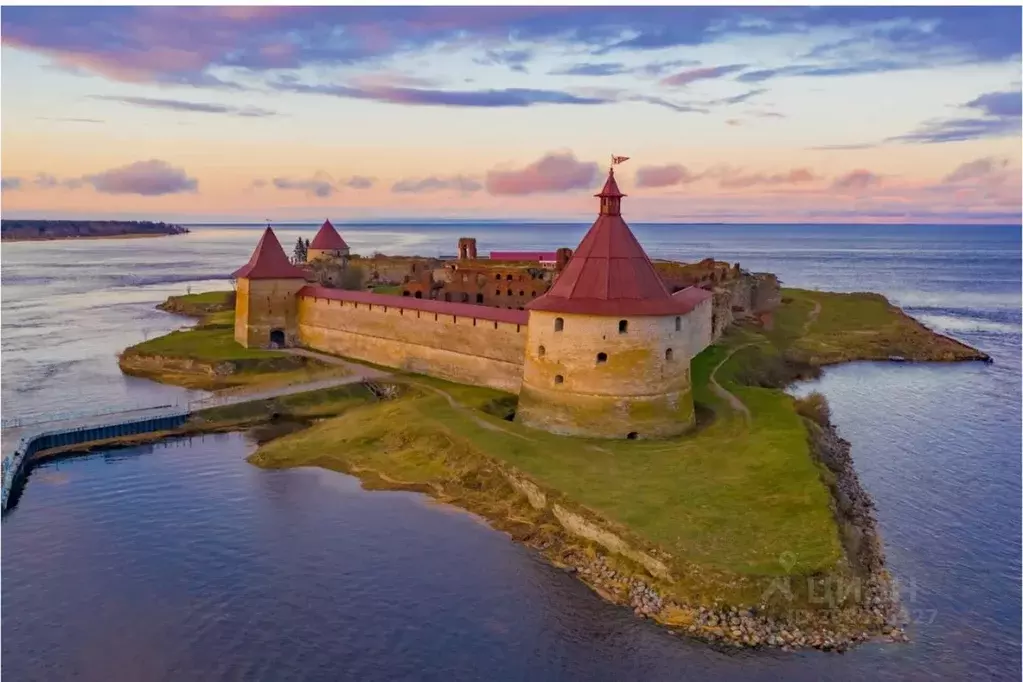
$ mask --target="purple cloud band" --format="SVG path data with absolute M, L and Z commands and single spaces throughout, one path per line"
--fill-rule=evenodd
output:
M 736 37 L 785 35 L 855 29 L 857 36 L 821 43 L 799 58 L 807 62 L 746 73 L 750 83 L 783 75 L 837 75 L 925 64 L 994 62 L 1014 59 L 1020 54 L 1020 9 L 1016 7 L 627 7 L 345 7 L 8 7 L 2 15 L 2 44 L 47 55 L 59 65 L 125 82 L 179 84 L 209 87 L 238 87 L 213 73 L 224 67 L 256 73 L 307 66 L 373 64 L 400 54 L 418 53 L 456 43 L 479 48 L 481 62 L 525 70 L 539 45 L 551 45 L 601 54 L 726 43 Z M 706 67 L 669 76 L 669 84 L 682 85 L 726 67 Z M 849 60 L 848 51 L 859 45 L 884 45 L 890 53 Z M 510 38 L 525 47 L 507 48 Z
M 193 193 L 198 191 L 198 182 L 195 178 L 189 177 L 183 169 L 173 167 L 165 161 L 155 160 L 140 161 L 98 173 L 74 178 L 61 179 L 47 173 L 39 173 L 32 184 L 41 189 L 61 188 L 76 189 L 84 185 L 91 185 L 96 192 L 111 194 L 133 194 L 143 196 L 158 196 L 181 193 Z M 20 178 L 3 178 L 3 190 L 14 190 L 24 188 L 26 183 Z

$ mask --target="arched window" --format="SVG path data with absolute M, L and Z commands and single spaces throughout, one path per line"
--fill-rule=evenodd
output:
M 411 296 L 410 295 L 410 292 L 407 290 L 403 290 L 402 295 L 402 296 L 407 297 Z
M 675 331 L 681 331 L 681 318 L 680 316 L 676 316 L 675 321 Z
M 513 296 L 513 291 L 510 289 L 507 290 L 507 295 L 509 296 Z
M 510 274 L 508 274 L 507 273 L 506 278 L 507 281 L 511 281 L 513 278 L 514 277 Z
M 672 361 L 673 359 L 673 351 L 671 348 L 667 348 L 665 352 L 665 360 L 668 361 Z
M 531 291 L 531 297 L 536 297 L 536 293 L 535 291 Z
M 520 296 L 524 296 L 524 291 L 522 290 L 520 290 L 518 295 Z
M 603 364 L 607 362 L 607 354 L 603 352 L 599 352 L 596 357 L 596 364 Z
M 496 296 L 500 296 L 501 295 L 501 291 L 502 290 L 498 289 L 494 291 Z
M 557 317 L 554 322 L 554 332 L 561 332 L 564 327 L 564 322 L 563 318 Z
M 628 329 L 628 320 L 620 320 L 618 324 L 618 329 L 619 333 L 627 333 Z
M 501 278 L 501 276 L 499 273 L 495 275 L 495 279 L 498 280 L 502 279 Z
M 538 348 L 538 357 L 545 357 L 546 351 L 544 346 L 540 345 Z
M 564 381 L 564 377 L 561 375 L 556 375 L 554 378 L 554 383 L 557 384 L 562 384 Z
M 414 297 L 418 299 L 421 299 L 422 297 L 422 293 L 421 291 L 417 291 L 414 293 Z

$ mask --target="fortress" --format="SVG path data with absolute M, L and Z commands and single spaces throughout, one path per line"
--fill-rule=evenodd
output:
M 339 289 L 309 282 L 310 271 L 291 261 L 268 225 L 248 263 L 232 274 L 237 281 L 235 340 L 247 347 L 298 346 L 463 383 L 486 386 L 519 394 L 515 421 L 560 434 L 613 438 L 656 438 L 681 434 L 695 423 L 690 374 L 691 359 L 714 341 L 736 316 L 754 316 L 766 325 L 779 297 L 777 280 L 771 275 L 745 273 L 739 266 L 707 260 L 693 265 L 650 260 L 622 217 L 620 192 L 612 168 L 599 195 L 599 217 L 574 251 L 492 253 L 489 260 L 477 259 L 475 239 L 460 239 L 458 260 L 383 257 L 357 259 L 328 220 L 308 248 L 308 258 L 343 268 L 357 262 L 370 270 L 371 280 L 400 279 L 401 295 Z

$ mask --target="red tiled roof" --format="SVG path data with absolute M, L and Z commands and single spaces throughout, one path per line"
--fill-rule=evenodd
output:
M 623 196 L 611 172 L 598 198 L 616 200 L 611 202 L 602 201 L 602 211 L 549 291 L 527 305 L 527 309 L 582 314 L 617 316 L 645 316 L 685 314 L 697 304 L 688 298 L 675 299 L 669 294 L 649 258 L 620 214 L 617 201 Z
M 328 219 L 322 225 L 309 246 L 310 249 L 327 250 L 339 250 L 348 248 L 349 247 Z
M 695 308 L 700 303 L 713 297 L 713 292 L 695 286 L 691 286 L 673 293 L 672 298 L 679 301 L 684 301 L 691 304 L 691 308 Z
M 272 229 L 268 225 L 247 264 L 232 273 L 232 278 L 263 279 L 291 279 L 298 278 L 305 279 L 304 271 L 294 265 L 290 262 Z
M 489 255 L 489 260 L 510 261 L 555 261 L 557 256 L 556 252 L 518 251 L 491 251 Z
M 426 312 L 522 325 L 528 324 L 528 312 L 524 310 L 512 310 L 480 305 L 433 300 L 387 294 L 379 294 L 370 292 L 335 289 L 314 285 L 307 285 L 299 291 L 299 296 L 310 297 L 403 308 L 407 310 L 418 310 Z

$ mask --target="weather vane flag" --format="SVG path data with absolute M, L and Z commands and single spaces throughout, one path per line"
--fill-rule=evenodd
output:
M 611 162 L 612 166 L 617 165 L 623 163 L 631 157 L 623 156 L 619 156 L 611 155 Z

